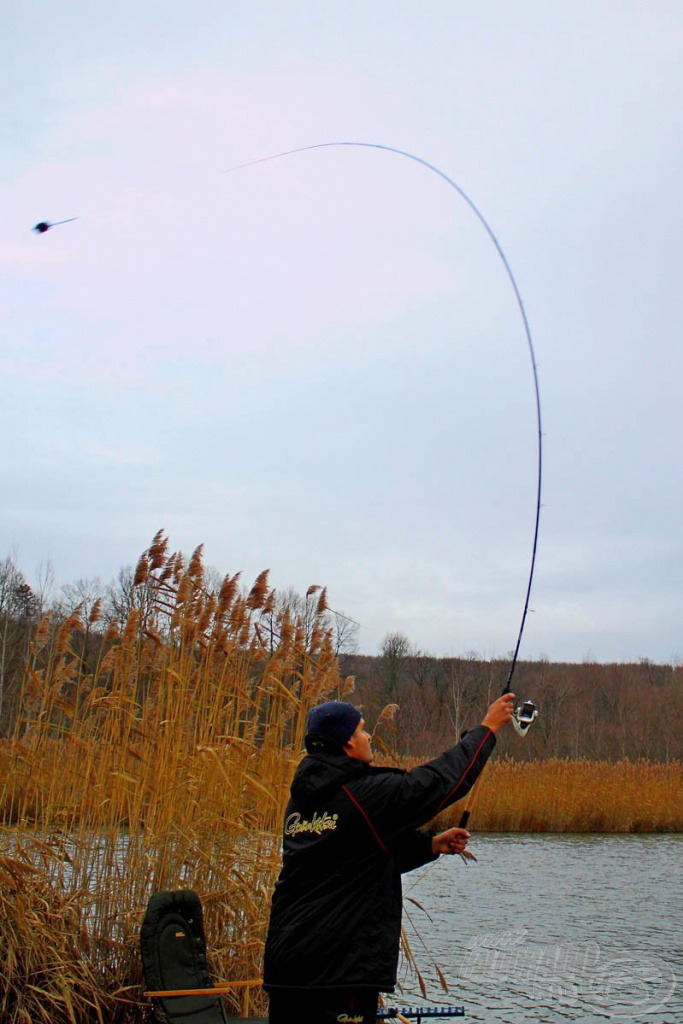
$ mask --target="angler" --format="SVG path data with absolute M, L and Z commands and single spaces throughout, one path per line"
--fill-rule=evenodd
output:
M 465 853 L 469 832 L 455 827 L 440 834 L 422 829 L 436 814 L 465 795 L 474 784 L 496 744 L 496 733 L 513 718 L 515 696 L 508 692 L 492 704 L 482 722 L 438 758 L 411 770 L 374 767 L 371 739 L 359 710 L 351 704 L 332 700 L 311 710 L 307 719 L 306 754 L 293 779 L 283 830 L 283 865 L 274 893 L 265 952 L 264 985 L 270 996 L 270 1024 L 291 1024 L 295 1019 L 317 1024 L 346 1014 L 363 1023 L 375 1022 L 379 992 L 394 992 L 398 965 L 402 907 L 401 875 L 446 854 Z M 311 823 L 325 821 L 326 828 L 314 828 Z

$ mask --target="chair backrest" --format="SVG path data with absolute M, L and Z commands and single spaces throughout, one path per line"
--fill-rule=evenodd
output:
M 208 968 L 202 908 L 198 895 L 190 889 L 172 892 L 157 892 L 150 898 L 140 932 L 140 948 L 145 983 L 148 991 L 168 991 L 212 987 L 212 978 Z M 157 997 L 152 1004 L 156 1018 L 166 1024 L 228 1024 L 220 996 Z

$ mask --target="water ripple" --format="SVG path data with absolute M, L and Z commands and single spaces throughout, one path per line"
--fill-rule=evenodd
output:
M 452 997 L 465 1003 L 468 1019 L 509 1024 L 563 1024 L 575 1020 L 585 1024 L 631 1024 L 645 1020 L 650 1024 L 681 1024 L 683 1020 L 683 871 L 683 835 L 621 835 L 589 836 L 492 834 L 478 837 L 470 844 L 480 862 L 466 869 L 459 858 L 445 858 L 405 879 L 405 892 L 425 907 L 433 922 L 409 902 L 407 930 L 433 999 L 440 989 L 434 962 L 444 972 Z M 419 995 L 406 964 L 401 978 L 406 994 Z M 414 932 L 416 928 L 428 948 L 421 951 Z

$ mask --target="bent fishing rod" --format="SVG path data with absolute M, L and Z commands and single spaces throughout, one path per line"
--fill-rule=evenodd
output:
M 536 561 L 539 533 L 542 486 L 542 423 L 538 369 L 530 327 L 519 288 L 509 262 L 495 233 L 479 208 L 461 186 L 442 170 L 422 157 L 408 151 L 381 143 L 354 141 L 330 141 L 303 146 L 273 154 L 228 168 L 225 173 L 230 173 L 297 154 L 328 148 L 349 147 L 373 149 L 399 155 L 424 167 L 439 177 L 463 199 L 483 227 L 494 246 L 509 279 L 521 317 L 532 369 L 535 405 L 537 436 L 537 472 L 535 510 L 531 556 L 522 614 L 515 646 L 502 693 L 504 695 L 510 692 L 528 613 Z M 519 703 L 514 711 L 513 724 L 519 735 L 525 735 L 538 713 L 534 702 L 527 700 Z
M 483 227 L 495 248 L 508 276 L 522 321 L 532 369 L 535 404 L 537 436 L 537 470 L 535 512 L 530 563 L 521 620 L 502 695 L 510 693 L 528 612 L 535 568 L 539 534 L 542 484 L 542 421 L 537 362 L 530 327 L 519 288 L 509 262 L 495 233 L 479 208 L 461 186 L 442 170 L 422 157 L 402 149 L 379 143 L 351 141 L 319 143 L 284 151 L 228 168 L 228 173 L 297 154 L 328 148 L 350 147 L 380 150 L 406 158 L 424 167 L 439 177 L 463 199 Z M 524 737 L 539 714 L 534 702 L 528 699 L 519 701 L 514 710 L 512 720 L 514 729 Z M 478 788 L 476 783 L 470 792 L 459 822 L 459 828 L 466 828 L 472 812 Z M 468 865 L 469 859 L 462 855 L 463 862 Z

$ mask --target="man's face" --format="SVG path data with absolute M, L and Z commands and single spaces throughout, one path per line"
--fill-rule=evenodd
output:
M 348 756 L 369 764 L 373 761 L 374 757 L 371 747 L 371 736 L 365 729 L 365 722 L 362 718 L 353 734 L 344 746 L 344 749 Z

